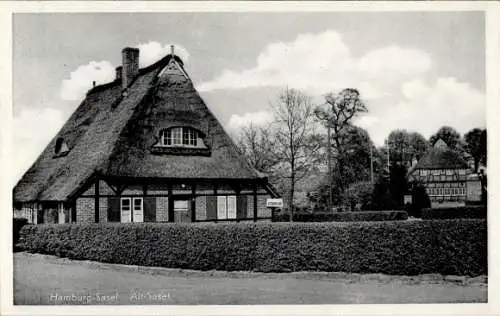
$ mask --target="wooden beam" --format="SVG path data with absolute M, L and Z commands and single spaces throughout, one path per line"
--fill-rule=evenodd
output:
M 253 186 L 253 219 L 255 223 L 257 220 L 257 215 L 258 211 L 257 204 L 257 184 L 255 181 L 252 186 Z
M 95 223 L 99 223 L 100 202 L 99 197 L 99 184 L 100 182 L 99 177 L 96 177 L 95 186 L 95 193 L 94 191 L 95 200 L 94 207 Z
M 172 184 L 169 182 L 168 184 L 167 182 L 168 200 L 168 211 L 167 209 L 168 217 L 168 222 L 174 222 L 174 208 L 173 210 L 174 204 L 172 192 Z
M 239 199 L 241 191 L 241 187 L 238 183 L 236 186 L 235 192 L 236 196 L 236 222 L 239 222 L 240 220 L 240 218 L 238 216 L 238 207 Z M 245 210 L 246 212 L 248 211 L 246 210 Z
M 191 186 L 192 190 L 191 207 L 191 221 L 194 222 L 196 221 L 196 185 L 194 182 Z

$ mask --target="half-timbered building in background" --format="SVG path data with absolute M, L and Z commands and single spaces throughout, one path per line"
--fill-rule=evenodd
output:
M 446 206 L 450 204 L 461 204 L 467 201 L 480 201 L 480 181 L 472 173 L 472 171 L 464 160 L 458 153 L 449 148 L 443 140 L 439 139 L 435 144 L 417 163 L 409 172 L 409 180 L 414 183 L 419 183 L 425 187 L 433 207 Z
M 113 82 L 93 87 L 80 105 L 14 188 L 15 217 L 24 217 L 33 223 L 99 222 L 177 222 L 263 220 L 271 218 L 271 211 L 266 208 L 266 199 L 277 195 L 267 179 L 249 166 L 221 125 L 205 104 L 184 69 L 182 60 L 172 52 L 151 66 L 139 70 L 139 49 L 126 47 L 122 52 L 122 65 L 116 69 L 116 77 Z

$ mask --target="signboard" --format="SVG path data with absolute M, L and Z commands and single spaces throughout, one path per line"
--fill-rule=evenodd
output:
M 412 195 L 404 195 L 404 205 L 408 204 L 407 203 L 411 204 L 412 202 Z
M 267 199 L 266 204 L 267 207 L 282 208 L 283 206 L 283 199 Z

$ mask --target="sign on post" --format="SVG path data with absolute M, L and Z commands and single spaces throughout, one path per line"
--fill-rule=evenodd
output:
M 266 204 L 267 207 L 274 208 L 282 208 L 283 206 L 283 199 L 267 199 Z

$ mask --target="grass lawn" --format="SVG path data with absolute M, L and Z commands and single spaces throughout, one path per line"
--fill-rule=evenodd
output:
M 468 278 L 433 275 L 424 275 L 415 277 L 368 274 L 328 273 L 324 272 L 276 273 L 231 272 L 213 271 L 185 271 L 173 269 L 106 264 L 87 261 L 76 261 L 49 256 L 21 252 L 14 254 L 14 305 L 51 304 L 235 304 L 338 304 L 361 303 L 434 303 L 487 302 L 487 277 Z

